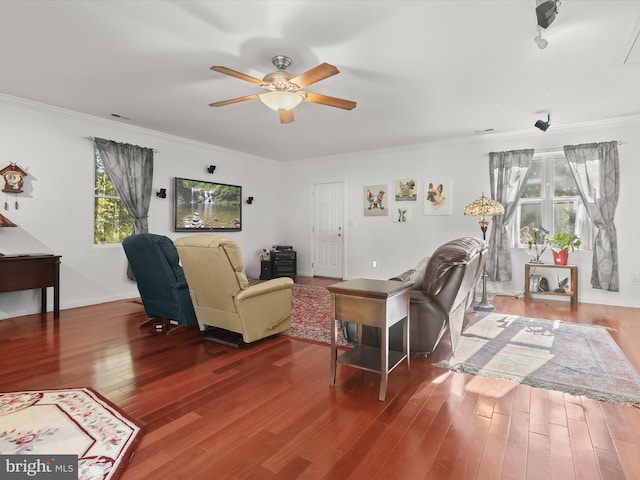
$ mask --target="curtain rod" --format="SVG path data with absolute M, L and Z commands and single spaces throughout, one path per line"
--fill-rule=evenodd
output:
M 539 149 L 534 149 L 534 156 L 535 154 L 546 153 L 559 153 L 564 152 L 564 147 L 553 147 L 555 148 Z M 619 141 L 616 141 L 618 145 L 622 145 L 628 143 L 625 141 L 617 140 Z M 482 155 L 484 156 L 489 156 L 490 151 L 489 153 L 486 153 Z M 597 142 L 592 142 L 595 143 L 599 143 Z
M 95 137 L 91 136 L 86 136 L 85 139 L 87 139 L 93 142 L 95 139 Z M 156 153 L 161 153 L 158 150 L 154 149 L 153 148 L 153 152 Z M 140 147 L 143 148 L 149 148 L 147 147 Z

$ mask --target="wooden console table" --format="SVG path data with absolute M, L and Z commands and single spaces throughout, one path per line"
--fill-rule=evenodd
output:
M 525 301 L 527 301 L 531 298 L 531 294 L 538 295 L 550 295 L 570 297 L 570 303 L 572 307 L 576 307 L 578 300 L 578 267 L 574 265 L 539 264 L 525 263 Z M 530 292 L 530 272 L 532 268 L 551 269 L 564 269 L 570 271 L 570 291 L 563 293 L 551 291 L 542 291 Z
M 59 275 L 60 255 L 36 254 L 29 255 L 10 255 L 0 256 L 0 293 L 32 289 L 41 289 L 41 313 L 47 313 L 47 287 L 52 286 L 54 291 L 54 306 L 53 315 L 54 319 L 59 318 Z
M 381 401 L 385 400 L 389 372 L 406 358 L 408 369 L 410 365 L 409 355 L 410 335 L 409 323 L 411 282 L 392 281 L 365 279 L 357 279 L 328 286 L 327 288 L 331 294 L 331 314 L 332 328 L 330 385 L 335 385 L 337 362 L 347 364 L 360 369 L 381 373 L 379 397 Z M 338 357 L 337 352 L 337 342 L 338 334 L 337 321 L 357 322 L 358 340 L 362 340 L 362 324 L 380 328 L 380 348 L 359 343 Z M 403 351 L 390 350 L 388 333 L 391 326 L 405 319 L 403 327 Z

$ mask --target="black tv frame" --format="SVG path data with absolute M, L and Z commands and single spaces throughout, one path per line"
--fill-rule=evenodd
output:
M 208 181 L 175 177 L 174 182 L 174 232 L 233 232 L 242 230 L 242 186 Z

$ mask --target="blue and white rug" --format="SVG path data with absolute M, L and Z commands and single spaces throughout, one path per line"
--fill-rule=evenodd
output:
M 436 366 L 458 372 L 503 379 L 536 387 L 560 391 L 608 402 L 640 406 L 640 377 L 628 361 L 605 327 L 495 313 L 477 313 L 464 330 L 454 356 L 447 361 L 439 362 Z

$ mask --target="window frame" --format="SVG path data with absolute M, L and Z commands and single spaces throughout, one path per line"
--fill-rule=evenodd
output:
M 528 248 L 528 243 L 521 243 L 521 213 L 522 205 L 529 205 L 541 204 L 541 224 L 534 227 L 542 227 L 548 230 L 548 236 L 554 235 L 555 227 L 555 221 L 554 208 L 557 203 L 572 203 L 576 217 L 574 224 L 573 233 L 577 234 L 583 241 L 582 250 L 592 243 L 588 240 L 585 245 L 584 238 L 592 236 L 592 225 L 587 215 L 587 223 L 582 233 L 579 226 L 578 217 L 581 209 L 584 209 L 579 192 L 575 195 L 555 196 L 555 161 L 560 159 L 567 163 L 566 157 L 562 151 L 554 151 L 552 152 L 543 152 L 534 154 L 532 161 L 540 161 L 541 171 L 541 197 L 520 197 L 512 225 L 512 246 L 516 248 Z M 528 173 L 525 183 L 529 176 Z
M 102 173 L 107 178 L 112 190 L 116 194 L 103 194 L 99 193 L 98 177 L 99 173 L 99 161 L 104 170 L 104 164 L 98 150 L 94 148 L 94 186 L 93 207 L 94 211 L 93 218 L 93 245 L 120 245 L 122 241 L 126 236 L 130 235 L 133 227 L 133 220 L 117 191 L 106 169 Z M 119 239 L 116 241 L 107 241 L 106 238 L 98 238 L 97 233 L 97 226 L 99 221 L 97 207 L 99 199 L 104 199 L 122 205 L 117 210 L 124 213 L 127 217 L 121 221 L 118 221 L 118 226 L 123 227 L 125 220 L 128 224 L 128 229 L 118 235 Z

